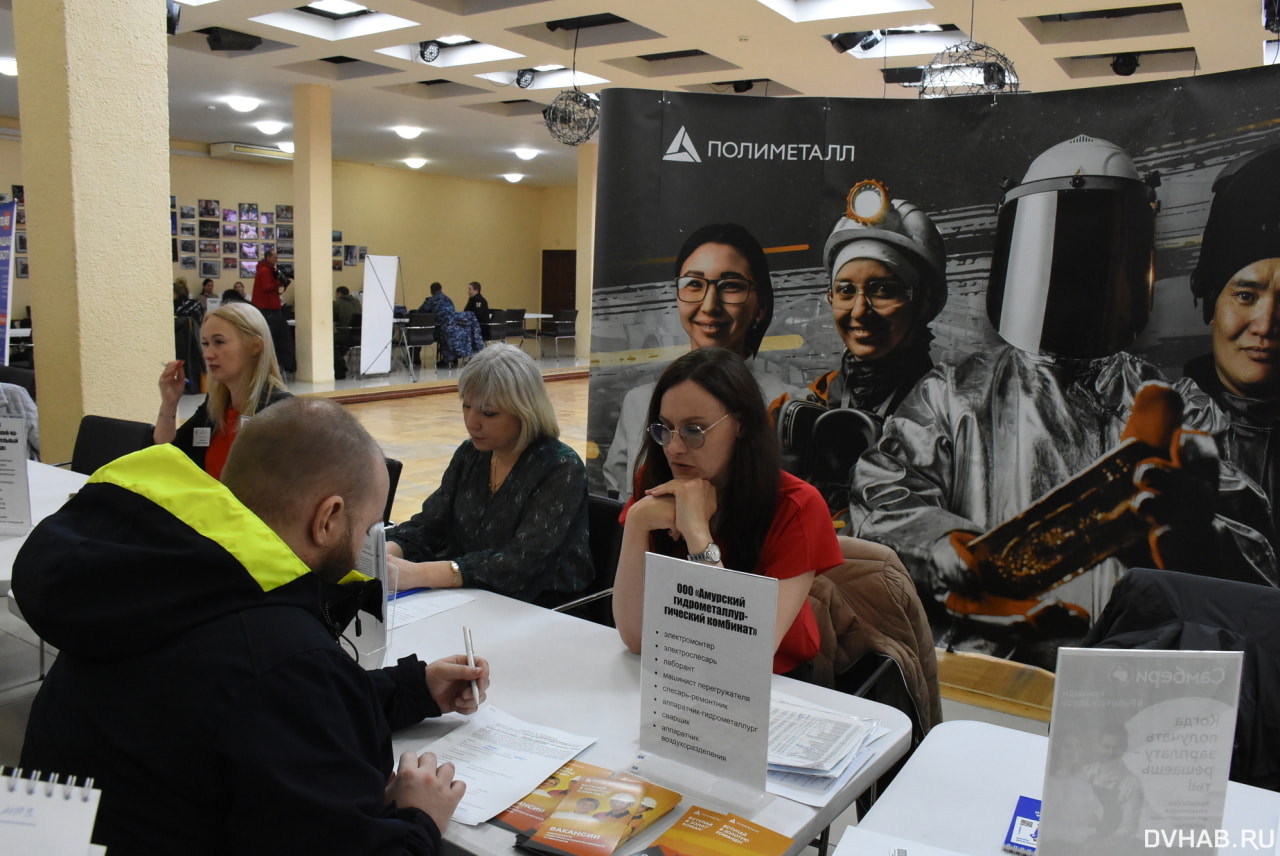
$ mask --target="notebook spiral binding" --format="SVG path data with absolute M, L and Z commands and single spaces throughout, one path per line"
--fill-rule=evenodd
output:
M 8 780 L 6 785 L 8 792 L 15 792 L 22 785 L 28 795 L 34 795 L 39 787 L 43 787 L 45 797 L 52 798 L 59 787 L 63 800 L 71 800 L 78 786 L 80 793 L 80 797 L 83 802 L 89 802 L 94 780 L 91 776 L 77 786 L 77 777 L 68 775 L 63 782 L 57 773 L 45 779 L 41 771 L 35 769 L 25 776 L 22 768 L 0 767 L 0 779 Z

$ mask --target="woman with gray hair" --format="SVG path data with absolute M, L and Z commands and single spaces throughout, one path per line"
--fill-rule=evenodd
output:
M 457 448 L 438 489 L 423 504 L 421 512 L 387 532 L 388 562 L 398 575 L 397 589 L 467 587 L 483 588 L 529 602 L 554 605 L 586 587 L 593 577 L 587 534 L 587 485 L 585 467 L 577 454 L 560 440 L 555 414 L 536 363 L 519 347 L 493 343 L 468 361 L 459 378 L 459 394 L 469 438 Z

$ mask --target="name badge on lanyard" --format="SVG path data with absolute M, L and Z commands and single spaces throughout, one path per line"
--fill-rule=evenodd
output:
M 211 442 L 212 429 L 209 427 L 198 427 L 194 429 L 193 445 L 196 447 L 206 447 L 210 446 Z

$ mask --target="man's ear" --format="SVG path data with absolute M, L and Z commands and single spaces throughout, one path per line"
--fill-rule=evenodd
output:
M 346 527 L 341 519 L 347 511 L 343 497 L 338 495 L 331 495 L 318 502 L 314 508 L 309 529 L 309 534 L 314 547 L 327 548 L 337 543 L 345 537 Z

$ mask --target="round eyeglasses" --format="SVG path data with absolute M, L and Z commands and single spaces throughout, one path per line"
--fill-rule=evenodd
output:
M 746 302 L 753 286 L 752 280 L 739 276 L 725 276 L 715 280 L 695 275 L 685 275 L 676 279 L 677 297 L 681 302 L 698 303 L 704 302 L 708 286 L 714 286 L 720 301 L 726 304 L 740 304 Z
M 652 424 L 648 428 L 649 436 L 659 445 L 666 448 L 674 438 L 675 433 L 679 434 L 688 449 L 700 449 L 705 443 L 707 433 L 731 415 L 727 413 L 706 428 L 695 424 L 682 426 L 675 432 L 666 425 L 659 423 Z
M 878 312 L 889 312 L 900 308 L 913 300 L 914 292 L 913 286 L 891 279 L 873 279 L 860 286 L 852 282 L 844 280 L 836 280 L 828 291 L 828 299 L 833 305 L 844 306 L 851 305 L 858 296 L 862 296 L 872 309 Z

